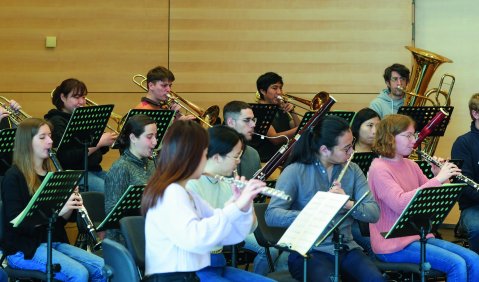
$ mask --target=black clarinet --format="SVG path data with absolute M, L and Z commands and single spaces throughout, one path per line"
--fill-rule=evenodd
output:
M 91 246 L 93 250 L 97 250 L 101 249 L 101 242 L 98 242 L 98 238 L 95 227 L 88 214 L 88 212 L 84 206 L 82 204 L 82 207 L 78 209 L 78 213 L 80 214 L 80 217 L 84 226 L 86 227 L 87 231 L 87 235 L 89 236 L 92 243 L 92 246 Z M 57 171 L 63 171 L 63 169 L 61 165 L 56 156 L 56 153 L 54 149 L 50 149 L 49 152 L 49 156 L 53 163 Z M 81 196 L 77 191 L 76 193 L 77 195 L 81 197 Z

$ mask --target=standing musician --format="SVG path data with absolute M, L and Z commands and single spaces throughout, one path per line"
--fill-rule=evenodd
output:
M 105 212 L 108 214 L 113 208 L 129 186 L 130 185 L 139 185 L 146 184 L 151 175 L 153 175 L 155 169 L 154 162 L 152 158 L 153 152 L 157 144 L 157 126 L 155 121 L 146 115 L 136 115 L 129 118 L 124 126 L 117 141 L 121 155 L 119 159 L 114 162 L 107 174 L 105 181 Z M 124 244 L 124 240 L 119 230 L 107 230 L 106 236 L 111 239 Z
M 379 123 L 373 149 L 380 157 L 373 160 L 369 172 L 368 180 L 372 191 L 380 209 L 380 218 L 378 222 L 370 225 L 371 241 L 372 247 L 378 259 L 387 262 L 420 264 L 420 248 L 419 235 L 414 235 L 388 239 L 384 238 L 380 233 L 389 231 L 400 215 L 407 206 L 418 189 L 424 189 L 439 186 L 450 178 L 460 173 L 460 169 L 452 163 L 445 162 L 441 168 L 431 165 L 435 177 L 428 180 L 418 165 L 407 157 L 412 151 L 416 140 L 414 122 L 409 116 L 394 114 L 386 117 Z M 431 264 L 432 269 L 438 270 L 447 274 L 447 281 L 479 281 L 479 256 L 472 251 L 450 242 L 434 238 L 433 234 L 427 234 L 426 260 Z
M 353 153 L 354 139 L 348 124 L 344 119 L 336 116 L 326 116 L 317 126 L 304 132 L 294 147 L 287 165 L 281 174 L 277 182 L 277 189 L 283 190 L 293 198 L 290 202 L 276 198 L 272 199 L 266 211 L 266 221 L 269 226 L 288 227 L 294 221 L 300 212 L 318 191 L 350 195 L 352 199 L 359 199 L 369 191 L 368 183 L 361 169 L 353 162 L 348 167 L 344 166 Z M 345 282 L 354 279 L 361 281 L 385 281 L 371 259 L 365 255 L 360 247 L 353 239 L 351 232 L 351 225 L 354 219 L 369 222 L 376 222 L 379 216 L 379 208 L 370 194 L 359 205 L 344 222 L 339 229 L 340 234 L 344 235 L 344 249 L 340 254 L 340 271 L 345 277 Z M 334 274 L 334 244 L 331 236 L 310 252 L 311 258 L 307 260 L 307 277 L 313 281 L 330 281 L 330 277 Z M 297 253 L 290 253 L 289 258 L 289 271 L 296 280 L 303 280 L 303 272 L 304 258 Z M 339 220 L 354 204 L 354 200 L 349 200 L 333 221 Z M 344 170 L 344 176 L 339 183 L 336 179 Z
M 396 114 L 399 108 L 404 105 L 405 93 L 399 88 L 405 89 L 409 81 L 410 72 L 408 68 L 401 64 L 396 64 L 392 65 L 385 69 L 383 76 L 384 80 L 386 84 L 387 88 L 382 90 L 376 98 L 372 100 L 369 107 L 378 113 L 381 118 L 389 114 Z
M 235 190 L 234 197 L 223 209 L 214 209 L 196 194 L 189 192 L 185 189 L 187 182 L 192 179 L 198 179 L 204 170 L 207 161 L 208 139 L 208 133 L 200 125 L 193 121 L 177 121 L 170 126 L 165 135 L 158 161 L 158 166 L 153 176 L 148 183 L 142 198 L 142 213 L 146 216 L 145 227 L 146 250 L 145 259 L 145 267 L 146 281 L 199 281 L 195 272 L 211 265 L 210 253 L 217 246 L 236 244 L 242 241 L 251 230 L 253 222 L 253 198 L 266 187 L 263 182 L 251 179 L 242 191 Z
M 462 168 L 462 173 L 477 183 L 479 182 L 479 93 L 477 93 L 472 95 L 469 101 L 469 109 L 472 120 L 470 127 L 470 132 L 458 137 L 452 146 L 451 157 L 455 159 L 460 159 L 464 160 Z M 463 191 L 459 199 L 459 205 L 461 212 L 460 223 L 460 227 L 464 229 L 467 233 L 470 249 L 479 254 L 479 224 L 477 219 L 479 218 L 479 192 L 475 189 L 469 186 L 467 186 Z
M 180 115 L 181 106 L 176 103 L 169 101 L 168 94 L 169 96 L 172 86 L 173 82 L 175 78 L 172 72 L 168 69 L 162 66 L 157 66 L 149 71 L 147 74 L 147 87 L 148 91 L 145 97 L 141 97 L 141 102 L 134 109 L 144 109 L 155 110 L 166 109 L 173 110 L 177 111 L 177 115 L 175 116 L 175 120 L 185 120 L 196 119 L 193 115 Z
M 249 104 L 241 101 L 231 101 L 224 106 L 223 111 L 223 117 L 225 125 L 234 129 L 240 134 L 242 135 L 247 142 L 251 141 L 256 123 L 256 119 L 252 110 Z M 261 166 L 259 154 L 254 148 L 246 144 L 243 153 L 241 156 L 241 161 L 238 166 L 237 171 L 239 175 L 243 176 L 247 179 L 250 179 L 254 176 L 255 172 L 259 170 Z
M 54 147 L 58 147 L 59 144 L 74 110 L 77 108 L 85 106 L 88 92 L 86 85 L 81 81 L 74 78 L 70 78 L 65 80 L 58 86 L 54 90 L 52 96 L 52 102 L 56 109 L 52 109 L 44 116 L 53 126 L 53 132 L 52 136 L 54 144 Z M 117 133 L 105 132 L 101 137 L 98 143 L 95 147 L 88 148 L 88 186 L 91 191 L 95 191 L 104 192 L 104 180 L 106 173 L 102 168 L 100 164 L 104 155 L 108 152 L 109 148 L 117 138 Z M 65 170 L 84 170 L 84 150 L 83 145 L 78 144 L 78 146 L 67 148 L 62 148 L 62 151 L 57 152 L 57 156 L 62 166 Z
M 2 183 L 2 189 L 1 193 L 5 215 L 5 237 L 3 241 L 3 249 L 7 257 L 8 264 L 12 268 L 45 272 L 47 259 L 47 226 L 23 226 L 15 228 L 9 222 L 19 215 L 26 207 L 35 192 L 48 172 L 54 170 L 53 165 L 49 158 L 49 151 L 52 147 L 53 142 L 51 138 L 51 125 L 45 121 L 34 117 L 21 122 L 16 132 L 13 159 L 13 166 L 7 171 Z M 60 264 L 61 270 L 55 273 L 55 279 L 63 281 L 106 281 L 102 273 L 103 259 L 82 249 L 69 245 L 64 226 L 72 215 L 76 215 L 75 211 L 83 206 L 81 198 L 77 193 L 73 193 L 59 213 L 54 228 L 52 236 L 53 246 L 52 260 L 54 264 Z
M 300 123 L 300 120 L 298 116 L 294 111 L 294 106 L 290 103 L 286 103 L 279 97 L 282 95 L 283 81 L 281 76 L 273 72 L 268 72 L 258 77 L 256 84 L 259 97 L 258 103 L 263 104 L 273 104 L 278 106 L 279 108 L 267 133 L 267 137 L 273 137 L 266 140 L 262 140 L 257 148 L 262 162 L 268 161 L 278 150 L 283 144 L 287 143 L 287 139 L 280 136 L 286 136 L 290 139 L 293 137 Z

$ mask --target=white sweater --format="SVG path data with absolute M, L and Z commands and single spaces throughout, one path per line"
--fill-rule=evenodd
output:
M 145 275 L 151 275 L 157 273 L 196 271 L 210 265 L 210 252 L 215 246 L 235 244 L 242 241 L 250 231 L 252 224 L 252 209 L 245 213 L 239 210 L 235 204 L 231 204 L 222 209 L 213 209 L 203 200 L 193 192 L 188 193 L 182 186 L 174 183 L 168 186 L 163 195 L 154 207 L 149 209 L 146 216 L 145 231 L 146 248 L 145 259 Z

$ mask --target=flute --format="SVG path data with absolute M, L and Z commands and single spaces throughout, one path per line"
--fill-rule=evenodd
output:
M 347 169 L 350 164 L 352 159 L 353 159 L 355 153 L 353 150 L 353 152 L 342 169 L 336 180 L 336 182 L 341 182 L 341 181 L 344 176 Z M 333 185 L 328 189 L 331 190 L 334 185 Z
M 428 162 L 440 168 L 442 168 L 444 164 L 434 159 L 433 158 L 433 157 L 419 150 L 416 151 L 418 155 L 419 156 Z M 472 187 L 479 191 L 479 184 L 473 180 L 462 174 L 458 174 L 460 175 L 454 176 L 458 179 Z

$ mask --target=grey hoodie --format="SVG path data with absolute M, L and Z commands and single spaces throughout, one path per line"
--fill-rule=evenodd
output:
M 373 100 L 371 102 L 369 107 L 378 113 L 381 118 L 381 120 L 384 116 L 397 113 L 399 108 L 404 105 L 404 101 L 405 97 L 401 99 L 397 100 L 393 100 L 389 95 L 390 91 L 387 88 L 382 90 L 378 96 Z

